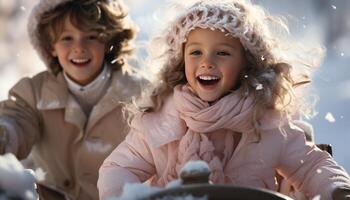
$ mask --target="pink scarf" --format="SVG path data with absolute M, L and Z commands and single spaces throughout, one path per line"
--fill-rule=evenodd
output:
M 169 157 L 169 162 L 163 176 L 157 182 L 158 185 L 165 185 L 170 181 L 176 179 L 185 163 L 191 160 L 202 160 L 207 162 L 212 172 L 211 181 L 215 183 L 224 183 L 225 181 L 224 167 L 225 163 L 219 157 L 214 154 L 215 147 L 208 137 L 206 133 L 216 131 L 222 129 L 227 129 L 234 132 L 245 133 L 252 130 L 251 120 L 254 97 L 252 95 L 242 96 L 242 91 L 240 90 L 235 91 L 223 97 L 214 104 L 212 105 L 202 100 L 193 93 L 187 85 L 179 85 L 174 88 L 174 98 L 175 106 L 179 113 L 181 118 L 186 122 L 188 129 L 184 136 L 178 142 L 169 145 L 177 145 L 177 156 L 173 156 Z M 232 134 L 225 134 L 225 151 L 231 147 L 233 143 L 233 138 Z

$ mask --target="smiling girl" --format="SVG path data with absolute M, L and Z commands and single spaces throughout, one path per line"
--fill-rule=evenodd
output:
M 289 57 L 281 58 L 277 53 L 283 53 L 283 48 L 279 49 L 279 38 L 270 36 L 267 22 L 273 18 L 265 13 L 262 8 L 242 0 L 195 0 L 195 4 L 181 11 L 177 9 L 177 13 L 181 13 L 165 30 L 161 37 L 154 40 L 165 45 L 164 52 L 159 53 L 164 56 L 160 61 L 161 70 L 153 88 L 136 106 L 138 110 L 131 122 L 131 129 L 124 142 L 120 144 L 104 162 L 100 169 L 98 185 L 101 200 L 120 195 L 125 184 L 132 182 L 148 182 L 152 185 L 162 187 L 174 180 L 178 179 L 181 168 L 190 160 L 204 160 L 212 171 L 210 179 L 214 184 L 230 184 L 241 186 L 262 188 L 277 191 L 279 186 L 275 179 L 277 171 L 291 183 L 293 187 L 302 192 L 309 198 L 319 195 L 323 199 L 343 199 L 350 194 L 350 177 L 333 159 L 327 152 L 322 151 L 312 143 L 308 143 L 305 138 L 306 128 L 311 126 L 297 117 L 303 110 L 298 106 L 304 103 L 295 96 L 296 86 L 307 82 L 304 76 L 295 76 L 291 71 L 296 69 Z

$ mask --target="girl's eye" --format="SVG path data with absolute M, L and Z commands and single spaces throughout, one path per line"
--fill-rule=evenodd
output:
M 230 53 L 223 51 L 221 51 L 217 53 L 217 55 L 222 56 L 229 56 L 230 54 Z
M 201 55 L 201 51 L 197 50 L 190 52 L 190 55 Z

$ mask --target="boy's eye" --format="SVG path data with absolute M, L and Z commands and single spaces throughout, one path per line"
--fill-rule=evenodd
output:
M 96 35 L 92 35 L 88 36 L 88 39 L 91 40 L 97 40 L 98 38 L 98 36 Z
M 222 56 L 229 56 L 230 54 L 230 53 L 223 51 L 221 51 L 217 53 L 217 55 Z
M 68 41 L 72 40 L 72 37 L 70 36 L 63 36 L 63 38 L 62 36 L 60 40 L 64 41 Z
M 201 51 L 197 50 L 193 51 L 192 52 L 191 50 L 190 55 L 201 55 Z

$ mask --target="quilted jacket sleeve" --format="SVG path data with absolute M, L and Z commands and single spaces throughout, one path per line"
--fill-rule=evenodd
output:
M 317 148 L 314 144 L 306 142 L 303 129 L 297 128 L 292 128 L 288 127 L 285 130 L 284 140 L 281 155 L 281 160 L 279 168 L 279 172 L 291 182 L 293 186 L 311 198 L 320 195 L 321 199 L 329 200 L 334 189 L 341 186 L 350 188 L 350 180 L 349 176 L 343 168 L 337 164 L 333 158 L 327 153 Z
M 142 134 L 138 129 L 132 128 L 126 138 L 105 160 L 99 170 L 98 188 L 99 192 L 100 199 L 104 200 L 110 197 L 116 196 L 120 196 L 122 192 L 125 183 L 136 183 L 143 182 L 147 180 L 152 177 L 155 173 L 155 169 L 152 155 L 149 147 L 144 139 Z

